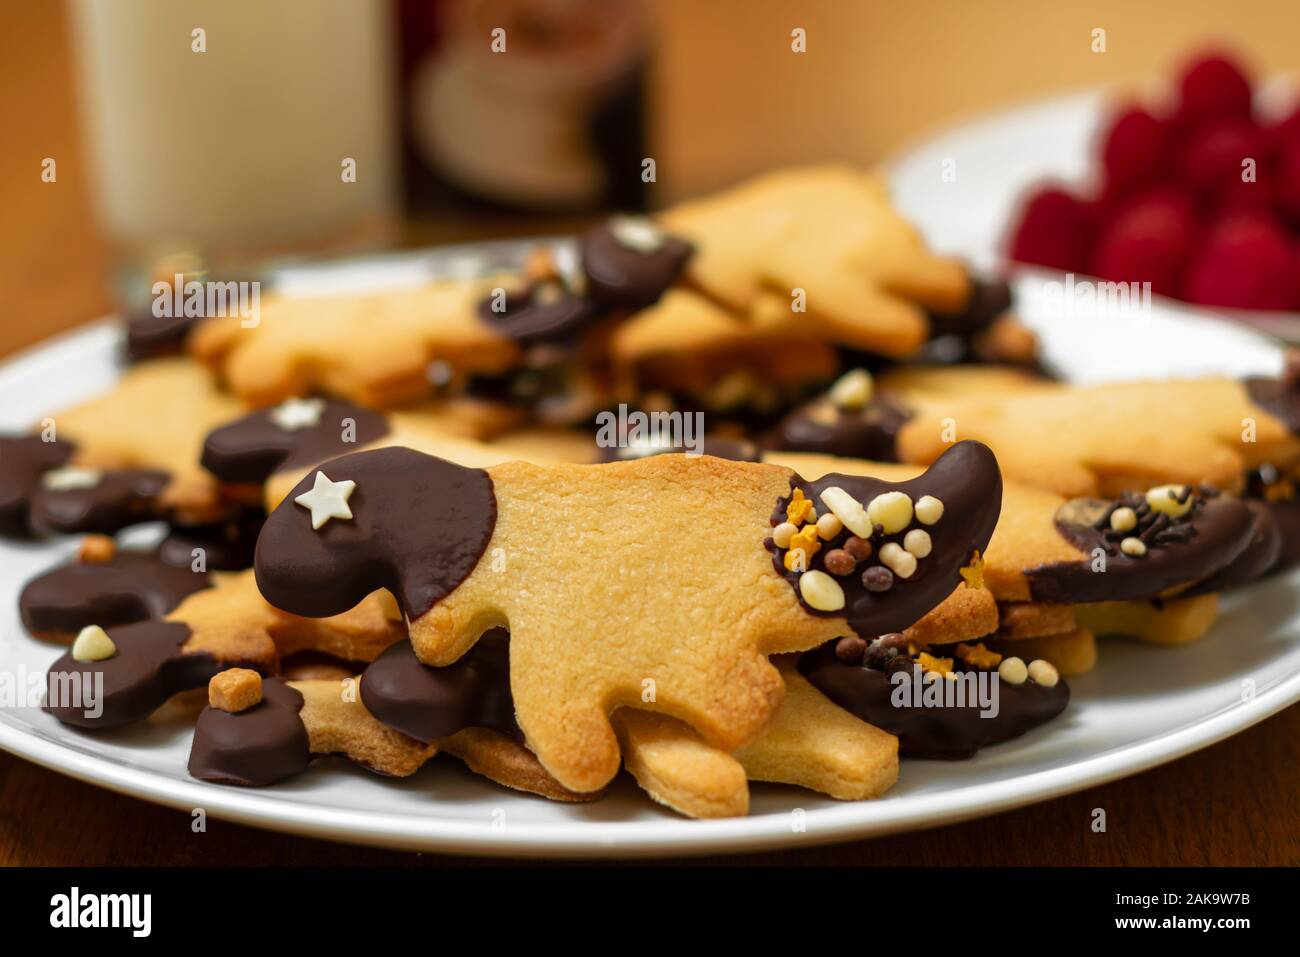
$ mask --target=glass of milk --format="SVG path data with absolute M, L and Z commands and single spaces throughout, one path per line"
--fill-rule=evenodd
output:
M 78 69 L 79 97 L 97 217 L 136 286 L 160 260 L 183 253 L 200 255 L 216 273 L 247 271 L 268 256 L 374 246 L 392 237 L 396 196 L 390 7 L 385 3 L 350 0 L 73 0 L 70 7 Z

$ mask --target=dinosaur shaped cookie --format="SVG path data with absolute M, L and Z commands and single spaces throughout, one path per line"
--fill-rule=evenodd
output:
M 269 602 L 297 615 L 336 615 L 378 588 L 393 592 L 409 623 L 414 652 L 427 664 L 446 665 L 458 659 L 491 627 L 511 630 L 511 685 L 519 724 L 542 765 L 569 790 L 588 791 L 604 786 L 617 770 L 620 752 L 608 715 L 620 705 L 646 705 L 690 722 L 707 740 L 731 750 L 755 738 L 781 701 L 783 685 L 765 655 L 808 648 L 851 631 L 872 635 L 908 626 L 953 592 L 963 568 L 992 532 L 1002 488 L 995 462 L 982 445 L 959 445 L 921 477 L 897 485 L 847 475 L 809 486 L 788 469 L 705 457 L 663 456 L 638 462 L 591 466 L 508 463 L 481 471 L 399 448 L 357 453 L 326 463 L 301 481 L 270 517 L 258 542 L 257 584 Z M 825 562 L 854 532 L 874 537 L 880 557 L 826 571 Z M 929 516 L 925 558 L 906 553 L 900 542 L 914 524 L 914 500 Z M 878 530 L 866 522 L 869 509 L 883 520 Z

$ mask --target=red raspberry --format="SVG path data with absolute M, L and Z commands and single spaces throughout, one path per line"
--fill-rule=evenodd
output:
M 1233 58 L 1221 53 L 1208 52 L 1192 60 L 1181 73 L 1179 83 L 1181 94 L 1179 117 L 1184 123 L 1195 124 L 1207 119 L 1227 116 L 1248 117 L 1251 112 L 1252 96 L 1250 84 L 1244 70 Z
M 1021 210 L 1018 222 L 1012 233 L 1010 256 L 1015 261 L 1055 268 L 1067 271 L 1083 269 L 1096 227 L 1094 217 L 1088 206 L 1061 188 L 1042 187 L 1026 201 Z
M 1160 172 L 1168 140 L 1168 126 L 1140 107 L 1131 107 L 1118 113 L 1113 119 L 1103 139 L 1102 158 L 1106 175 L 1108 192 L 1117 192 L 1155 177 Z
M 1196 240 L 1196 217 L 1194 207 L 1189 199 L 1172 188 L 1165 188 L 1144 195 L 1126 204 L 1108 224 L 1103 226 L 1092 254 L 1089 272 L 1103 279 L 1131 282 L 1151 282 L 1153 291 L 1168 295 L 1177 295 L 1181 275 Z
M 1215 306 L 1260 309 L 1290 309 L 1296 304 L 1296 284 L 1292 272 L 1297 258 L 1288 235 L 1275 220 L 1262 214 L 1237 214 L 1224 217 L 1215 223 L 1193 256 L 1185 284 L 1185 297 L 1188 301 Z
M 1290 134 L 1282 144 L 1279 153 L 1277 166 L 1275 195 L 1277 209 L 1295 225 L 1300 225 L 1300 124 L 1296 130 Z
M 1256 185 L 1242 182 L 1244 160 L 1254 160 L 1257 167 L 1266 160 L 1263 138 L 1257 126 L 1249 118 L 1227 117 L 1209 121 L 1189 137 L 1181 142 L 1175 153 L 1178 175 L 1186 187 L 1202 197 L 1213 199 L 1244 186 Z

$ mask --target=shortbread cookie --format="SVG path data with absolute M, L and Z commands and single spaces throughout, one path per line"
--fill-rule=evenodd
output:
M 780 707 L 760 736 L 733 755 L 706 742 L 689 725 L 668 716 L 631 708 L 621 709 L 613 715 L 626 768 L 654 800 L 692 818 L 741 816 L 748 811 L 748 780 L 798 785 L 845 801 L 876 797 L 892 786 L 898 775 L 898 742 L 893 736 L 859 720 L 824 697 L 797 672 L 792 656 L 783 656 L 776 661 L 787 692 Z M 996 629 L 996 608 L 987 590 L 962 586 L 903 634 L 920 644 L 920 634 L 951 642 L 974 641 Z
M 392 646 L 360 677 L 287 681 L 263 700 L 265 705 L 231 712 L 213 704 L 198 718 L 189 766 L 191 775 L 204 780 L 248 786 L 265 786 L 302 772 L 316 755 L 339 754 L 380 774 L 405 778 L 442 750 L 462 760 L 475 772 L 503 785 L 561 801 L 592 800 L 600 793 L 578 794 L 559 786 L 523 745 L 513 718 L 508 682 L 508 640 L 504 632 L 486 635 L 462 660 L 442 670 L 419 663 L 406 641 Z M 367 708 L 375 702 L 389 721 L 381 722 Z M 272 679 L 263 686 L 269 691 L 280 679 Z
M 572 456 L 580 446 L 591 459 L 590 441 L 558 430 L 532 430 L 507 435 L 492 443 L 479 442 L 448 432 L 444 417 L 425 413 L 377 412 L 335 399 L 289 399 L 274 408 L 255 411 L 208 434 L 204 441 L 202 461 L 205 468 L 228 486 L 251 486 L 268 511 L 274 508 L 308 471 L 325 461 L 348 452 L 397 447 L 408 448 L 473 467 L 484 467 L 520 458 L 544 462 L 568 460 L 554 455 Z
M 996 464 L 982 445 L 964 444 L 911 482 L 892 484 L 846 475 L 807 484 L 786 468 L 673 455 L 599 466 L 539 466 L 516 462 L 478 471 L 400 448 L 357 453 L 327 463 L 300 482 L 268 520 L 257 549 L 258 584 L 269 601 L 298 615 L 334 615 L 379 587 L 393 592 L 407 619 L 415 652 L 428 665 L 449 665 L 491 627 L 510 628 L 514 706 L 529 747 L 553 776 L 572 791 L 590 791 L 604 785 L 618 769 L 618 748 L 608 717 L 616 707 L 646 705 L 685 720 L 715 745 L 732 750 L 755 738 L 780 702 L 783 684 L 763 655 L 811 647 L 850 631 L 873 635 L 912 624 L 953 590 L 972 555 L 991 535 L 1001 492 Z M 824 522 L 825 539 L 811 522 L 814 506 L 832 514 L 822 494 L 839 487 L 834 504 L 853 524 L 883 502 L 888 514 L 880 531 L 862 528 L 882 557 L 855 562 L 855 574 L 837 579 L 824 563 L 851 535 Z M 913 500 L 932 499 L 925 557 L 904 550 L 900 540 L 911 531 Z M 658 604 L 661 595 L 695 595 L 685 616 L 677 599 Z M 800 544 L 773 540 L 796 523 Z
M 690 240 L 697 250 L 687 267 L 687 280 L 757 325 L 801 324 L 811 337 L 891 356 L 906 356 L 916 352 L 932 333 L 927 311 L 959 313 L 972 295 L 964 266 L 928 252 L 916 230 L 891 207 L 883 177 L 845 167 L 815 167 L 768 173 L 723 193 L 679 205 L 659 217 L 669 230 Z M 801 292 L 805 311 L 794 311 Z
M 1009 641 L 995 639 L 987 642 L 988 648 L 1005 656 L 1018 656 L 1024 661 L 1044 660 L 1053 665 L 1059 674 L 1068 678 L 1087 673 L 1095 667 L 1098 653 L 1094 633 L 1086 628 L 1075 628 L 1065 632 Z
M 195 571 L 191 565 L 176 566 L 165 561 L 157 551 L 119 550 L 111 538 L 93 537 L 86 539 L 77 558 L 29 580 L 19 595 L 19 611 L 24 627 L 37 638 L 68 643 L 85 627 L 92 625 L 108 628 L 164 616 L 192 593 L 212 585 L 208 571 Z
M 579 341 L 603 318 L 648 306 L 674 281 L 691 252 L 689 245 L 644 221 L 616 218 L 579 237 L 572 255 L 560 256 L 543 248 L 524 271 L 433 282 L 418 287 L 363 294 L 304 297 L 271 297 L 263 304 L 259 324 L 247 329 L 236 319 L 207 319 L 189 340 L 192 353 L 218 370 L 232 392 L 254 405 L 269 405 L 296 395 L 325 393 L 370 407 L 389 408 L 439 394 L 463 392 L 474 375 L 497 380 L 503 394 L 513 390 L 499 381 L 517 372 L 566 364 L 538 357 L 533 347 L 542 346 L 570 353 L 580 349 Z
M 1186 644 L 1204 636 L 1218 616 L 1218 597 L 1212 593 L 1162 602 L 1104 602 L 1074 607 L 1075 616 L 1083 627 L 1097 634 L 1138 638 L 1151 644 L 1174 645 Z
M 241 403 L 217 391 L 205 369 L 185 359 L 164 359 L 130 368 L 110 393 L 48 417 L 38 434 L 19 439 L 7 439 L 0 451 L 0 506 L 10 526 L 29 524 L 40 532 L 113 532 L 131 523 L 164 516 L 190 524 L 221 520 L 231 509 L 219 499 L 217 482 L 197 464 L 203 437 L 213 426 L 240 413 Z
M 940 397 L 935 392 L 909 400 L 879 393 L 870 401 L 850 406 L 820 400 L 794 413 L 765 439 L 769 447 L 800 451 L 832 451 L 843 454 L 856 444 L 859 455 L 926 464 L 954 441 L 973 438 L 991 445 L 1008 477 L 1066 496 L 1115 496 L 1127 490 L 1168 483 L 1210 486 L 1233 493 L 1243 488 L 1246 471 L 1268 465 L 1284 468 L 1300 459 L 1300 411 L 1291 386 L 1281 380 L 1210 378 L 1059 387 L 984 396 Z M 838 441 L 833 450 L 808 425 L 823 419 Z
M 95 624 L 83 630 L 71 650 L 49 667 L 45 709 L 64 722 L 89 728 L 116 727 L 144 719 L 176 693 L 206 684 L 216 673 L 232 667 L 250 668 L 265 674 L 275 674 L 281 657 L 308 650 L 327 653 L 343 661 L 369 661 L 404 635 L 404 627 L 390 599 L 382 593 L 366 596 L 353 608 L 324 620 L 300 618 L 269 606 L 260 596 L 251 572 L 221 578 L 214 586 L 192 593 L 162 619 L 145 620 L 107 630 Z M 107 654 L 90 657 L 79 653 L 78 645 L 89 631 Z
M 771 419 L 795 402 L 803 399 L 832 379 L 841 363 L 833 347 L 812 337 L 798 324 L 759 326 L 690 288 L 675 288 L 666 292 L 657 305 L 639 313 L 613 331 L 609 344 L 615 396 L 642 409 L 698 409 L 713 418 Z
M 478 318 L 477 307 L 499 279 L 447 280 L 416 287 L 367 294 L 300 297 L 268 296 L 262 303 L 258 325 L 246 329 L 238 317 L 208 318 L 189 338 L 190 353 L 217 371 L 231 392 L 253 405 L 270 405 L 298 395 L 325 392 L 370 406 L 383 407 L 414 401 L 434 392 L 427 370 L 432 362 L 445 362 L 460 372 L 500 372 L 519 360 L 519 345 Z
M 625 769 L 651 799 L 688 817 L 703 819 L 745 816 L 750 808 L 747 772 L 738 760 L 726 751 L 708 743 L 687 724 L 669 715 L 623 707 L 613 713 L 612 722 L 617 733 Z
M 668 716 L 635 709 L 621 709 L 614 716 L 626 768 L 653 800 L 691 818 L 741 817 L 749 812 L 749 781 L 794 784 L 842 800 L 862 800 L 879 796 L 893 786 L 899 774 L 898 739 L 860 720 L 821 695 L 788 661 L 778 665 L 786 688 L 785 700 L 761 736 L 732 755 L 709 744 L 686 724 Z

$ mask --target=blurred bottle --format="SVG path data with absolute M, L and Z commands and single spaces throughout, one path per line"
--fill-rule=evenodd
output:
M 485 221 L 544 228 L 557 225 L 557 214 L 582 214 L 610 208 L 642 209 L 647 188 L 643 180 L 646 23 L 641 0 L 398 0 L 404 182 L 409 209 L 428 220 L 455 223 L 477 218 L 480 232 Z
M 265 256 L 371 247 L 393 238 L 396 185 L 393 129 L 391 7 L 353 0 L 73 0 L 71 8 L 82 114 L 98 216 L 124 267 L 121 277 L 136 300 L 158 262 L 179 255 L 200 255 L 214 273 L 246 275 Z

